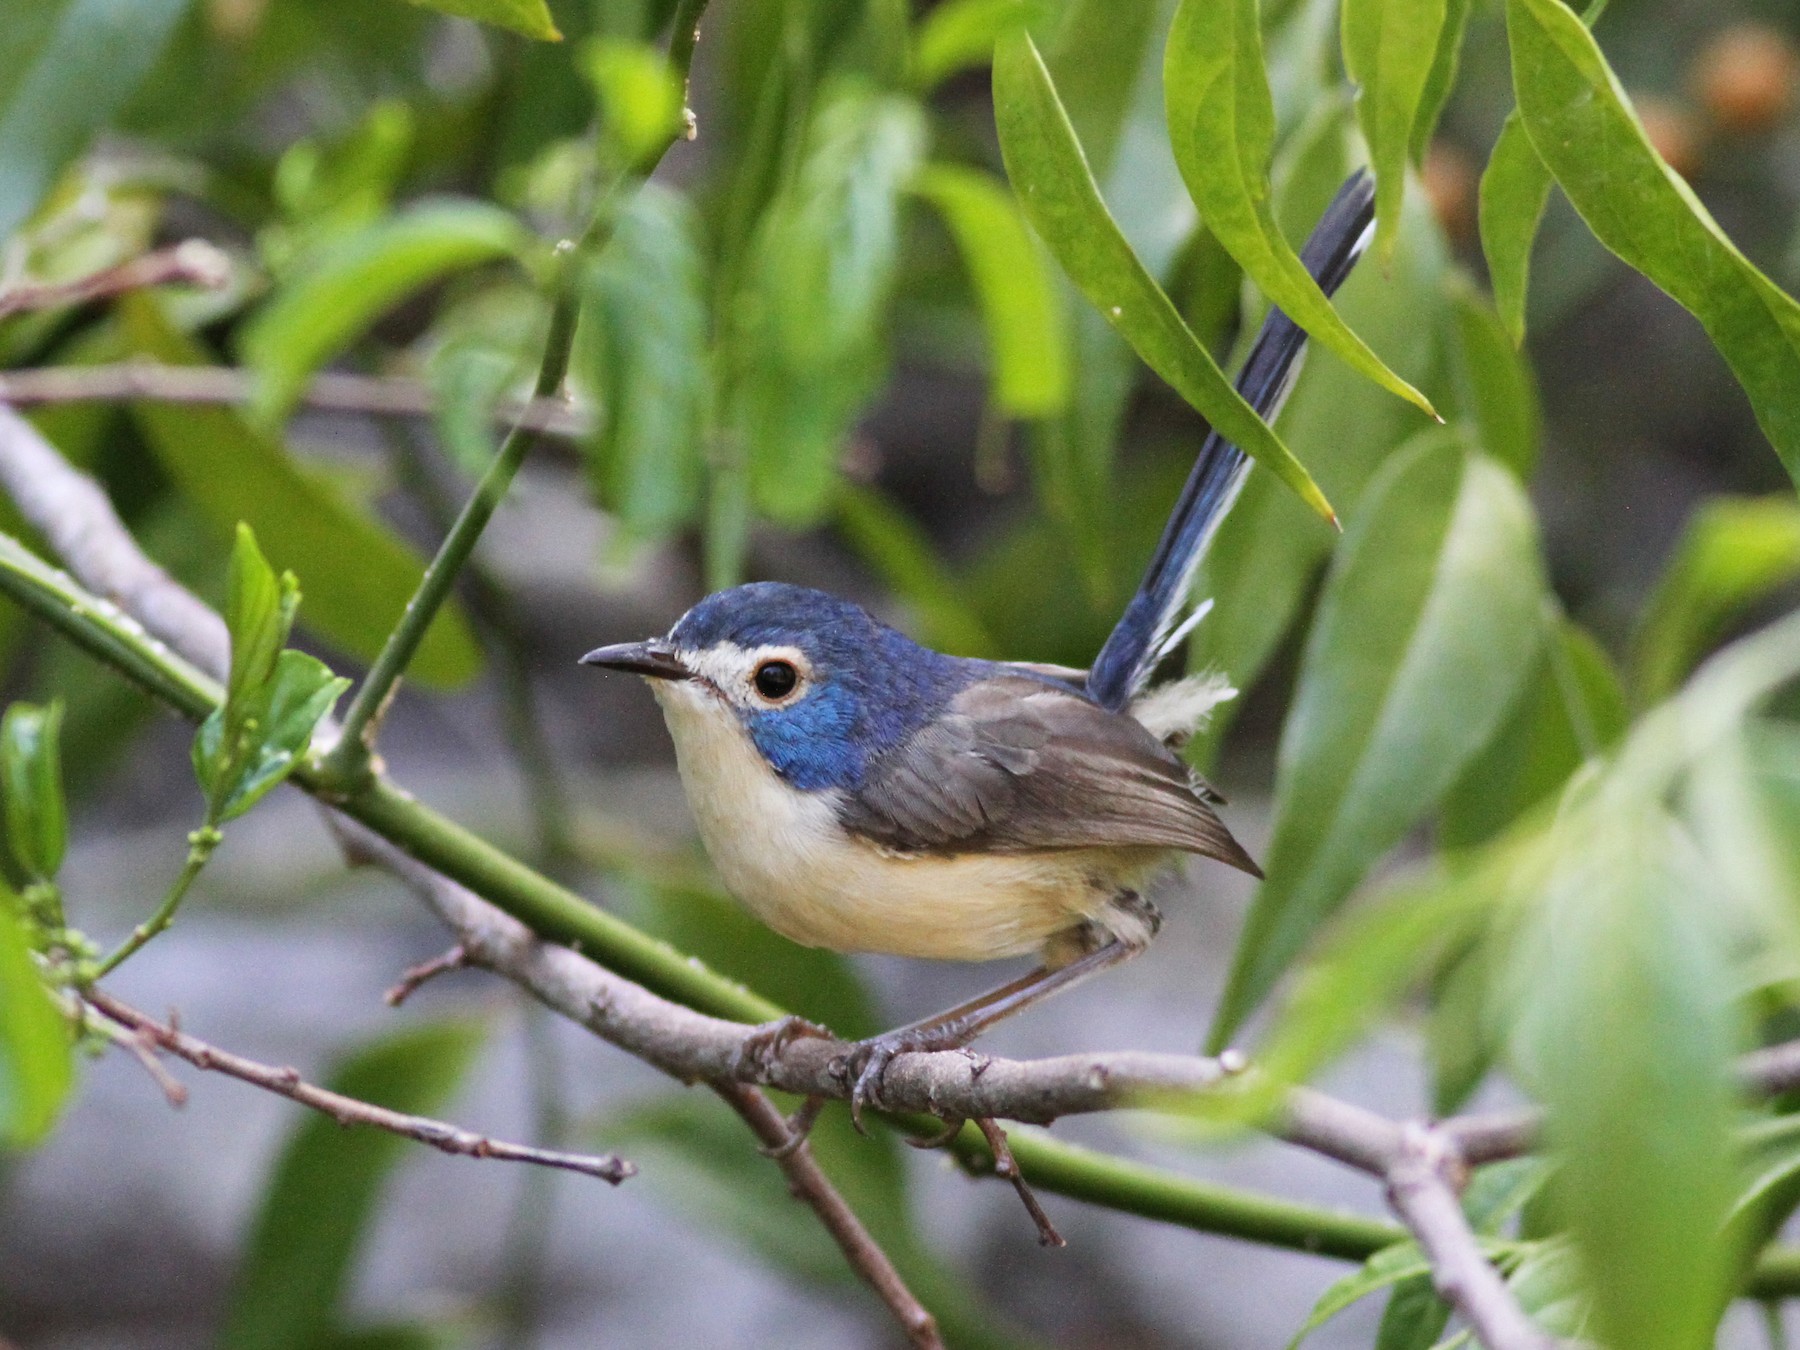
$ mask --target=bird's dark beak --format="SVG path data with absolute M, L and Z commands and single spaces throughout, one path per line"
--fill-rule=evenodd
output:
M 647 677 L 670 680 L 686 680 L 694 677 L 694 672 L 680 661 L 668 643 L 662 639 L 651 639 L 643 642 L 619 644 L 599 648 L 589 652 L 580 659 L 582 664 L 625 671 Z

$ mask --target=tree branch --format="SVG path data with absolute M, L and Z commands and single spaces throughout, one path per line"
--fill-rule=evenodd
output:
M 294 1068 L 269 1066 L 228 1052 L 156 1020 L 92 986 L 80 995 L 84 1004 L 141 1039 L 143 1044 L 169 1052 L 201 1069 L 228 1075 L 327 1115 L 343 1126 L 366 1125 L 402 1136 L 456 1156 L 513 1161 L 581 1173 L 616 1185 L 637 1172 L 633 1164 L 612 1154 L 588 1155 L 536 1148 L 499 1141 L 436 1120 L 394 1111 L 310 1084 Z
M 1425 1126 L 1408 1126 L 1403 1132 L 1401 1148 L 1386 1172 L 1386 1186 L 1391 1205 L 1413 1233 L 1432 1268 L 1433 1282 L 1439 1294 L 1459 1313 L 1488 1350 L 1550 1350 L 1557 1343 L 1529 1320 L 1480 1246 L 1456 1197 L 1462 1182 L 1463 1165 L 1444 1135 Z
M 805 1138 L 792 1138 L 785 1118 L 759 1089 L 745 1084 L 721 1082 L 715 1086 L 720 1096 L 743 1118 L 772 1160 L 781 1168 L 795 1197 L 813 1210 L 854 1271 L 882 1299 L 918 1350 L 945 1350 L 935 1319 L 913 1294 L 889 1258 L 818 1165 Z
M 0 373 L 0 402 L 22 407 L 81 402 L 153 401 L 178 404 L 237 407 L 250 403 L 254 395 L 254 378 L 250 372 L 232 367 L 167 365 L 136 360 L 91 366 L 26 368 Z M 300 401 L 310 409 L 385 417 L 421 418 L 433 416 L 437 399 L 432 387 L 420 380 L 323 371 L 314 377 Z M 564 439 L 579 439 L 591 431 L 592 414 L 561 399 L 507 400 L 496 406 L 495 420 L 541 434 Z
M 230 282 L 231 260 L 214 244 L 195 238 L 169 248 L 157 250 L 67 282 L 18 285 L 0 292 L 0 320 L 17 313 L 68 307 L 156 285 L 183 283 L 217 290 Z

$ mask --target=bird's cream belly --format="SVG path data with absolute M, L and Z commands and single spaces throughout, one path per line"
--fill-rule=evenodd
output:
M 796 942 L 838 950 L 978 961 L 1039 951 L 1052 936 L 1102 912 L 1116 891 L 1153 867 L 1157 859 L 1143 850 L 1073 850 L 1033 854 L 894 855 L 845 833 L 836 821 L 833 793 L 797 791 L 778 778 L 734 719 L 719 717 L 703 689 L 653 683 L 674 740 L 681 777 L 703 841 L 727 888 L 763 922 Z

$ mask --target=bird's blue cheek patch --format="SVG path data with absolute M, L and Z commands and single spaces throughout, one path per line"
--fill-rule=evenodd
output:
M 784 781 L 803 792 L 853 786 L 861 781 L 867 758 L 853 733 L 855 720 L 846 691 L 840 688 L 821 688 L 791 707 L 753 714 L 748 720 L 748 729 L 759 750 Z

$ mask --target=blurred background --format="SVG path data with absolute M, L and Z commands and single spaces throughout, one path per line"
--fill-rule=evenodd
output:
M 846 1033 L 907 1020 L 987 986 L 997 972 L 800 952 L 754 927 L 717 894 L 693 837 L 659 717 L 642 687 L 575 666 L 588 647 L 658 633 L 716 583 L 767 576 L 830 588 L 948 650 L 1086 664 L 1127 596 L 1204 429 L 1071 295 L 1046 257 L 996 225 L 990 257 L 1048 322 L 1006 331 L 967 221 L 1004 192 L 977 5 L 713 0 L 693 72 L 698 139 L 671 152 L 588 285 L 573 388 L 600 425 L 541 443 L 480 546 L 475 573 L 389 720 L 382 748 L 397 782 L 604 903 Z M 24 1349 L 289 1344 L 265 1325 L 282 1297 L 327 1299 L 337 1311 L 324 1345 L 882 1346 L 896 1336 L 718 1104 L 529 1009 L 514 990 L 480 974 L 451 974 L 394 1013 L 380 994 L 445 936 L 392 880 L 347 871 L 309 802 L 287 787 L 231 832 L 174 928 L 115 980 L 118 994 L 224 1046 L 322 1078 L 386 1061 L 436 1065 L 435 1112 L 495 1136 L 625 1152 L 643 1173 L 623 1187 L 399 1150 L 347 1195 L 300 1111 L 236 1083 L 194 1074 L 182 1113 L 123 1055 L 88 1063 L 67 1120 L 37 1152 L 0 1158 L 0 1336 Z M 69 277 L 193 236 L 231 255 L 230 286 L 0 319 L 0 361 L 10 368 L 233 359 L 261 294 L 431 196 L 501 203 L 553 240 L 576 226 L 593 191 L 593 129 L 632 54 L 667 25 L 658 0 L 555 0 L 563 44 L 538 44 L 391 0 L 198 0 L 176 7 L 108 129 L 6 243 L 5 276 Z M 439 402 L 435 419 L 300 409 L 278 442 L 232 411 L 87 401 L 33 409 L 57 447 L 98 476 L 153 556 L 206 597 L 221 597 L 230 523 L 242 514 L 306 589 L 300 641 L 343 671 L 360 667 L 491 445 L 494 402 L 528 386 L 546 320 L 526 259 L 426 277 L 338 357 L 339 369 L 417 383 Z M 1701 502 L 1788 489 L 1741 391 L 1695 321 L 1600 247 L 1555 195 L 1535 255 L 1523 378 L 1538 391 L 1511 432 L 1563 605 L 1621 658 L 1676 541 Z M 858 1186 L 904 1238 L 958 1345 L 1281 1347 L 1343 1266 L 1048 1200 L 1070 1248 L 1044 1253 L 1010 1193 L 888 1139 L 841 1141 Z M 1800 283 L 1799 9 L 1721 0 L 1614 0 L 1599 32 L 1654 138 L 1750 258 L 1788 289 Z M 185 729 L 8 607 L 0 616 L 8 696 L 65 699 L 74 849 L 62 879 L 74 923 L 110 940 L 155 904 L 198 817 Z M 1228 358 L 1258 303 L 1196 222 L 1158 129 L 1164 4 L 1039 6 L 1036 22 L 1110 204 L 1206 342 Z M 1466 296 L 1482 283 L 1475 182 L 1512 99 L 1499 6 L 1475 0 L 1461 73 L 1414 189 L 1396 262 L 1365 262 L 1343 309 L 1396 369 L 1448 405 L 1459 401 Z M 1221 867 L 1195 864 L 1159 897 L 1168 922 L 1149 956 L 993 1034 L 995 1052 L 1195 1048 L 1217 998 L 1250 889 Z M 1301 624 L 1330 541 L 1294 508 L 1286 587 L 1253 636 L 1198 639 L 1246 692 L 1202 747 L 1236 833 L 1258 852 Z M 1297 240 L 1354 153 L 1323 0 L 1267 0 L 1283 220 Z M 1383 1212 L 1375 1184 L 1279 1146 L 1218 1143 L 1126 1114 L 1057 1125 L 1057 1132 L 1194 1173 L 1371 1214 Z M 1283 427 L 1340 507 L 1420 416 L 1317 353 Z M 1331 1087 L 1392 1114 L 1427 1109 L 1416 1043 L 1394 1030 L 1333 1071 Z M 0 0 L 3 109 L 77 5 Z M 819 282 L 782 249 L 847 210 L 849 278 Z M 64 99 L 114 101 L 115 67 L 79 46 L 65 52 Z M 357 529 L 389 537 L 393 573 L 327 579 Z M 1318 1346 L 1369 1345 L 1379 1307 L 1363 1307 L 1316 1333 Z M 974 189 L 905 185 L 925 159 L 976 176 Z M 816 283 L 849 319 L 793 332 Z M 652 313 L 647 340 L 616 320 Z M 250 481 L 275 456 L 290 477 Z M 206 435 L 211 461 L 179 453 Z

